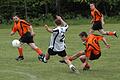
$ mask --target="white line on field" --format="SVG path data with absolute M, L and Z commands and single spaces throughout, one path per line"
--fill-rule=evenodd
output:
M 7 70 L 0 70 L 0 72 L 6 73 L 10 73 L 8 72 L 13 73 L 23 75 L 25 75 L 29 77 L 30 79 L 31 80 L 38 80 L 36 76 L 28 73 L 22 72 L 18 71 L 20 72 L 17 71 Z

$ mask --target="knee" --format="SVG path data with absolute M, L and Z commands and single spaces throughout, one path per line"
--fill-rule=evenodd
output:
M 82 60 L 85 60 L 86 59 L 85 55 L 83 55 L 79 57 L 81 61 Z
M 108 33 L 103 31 L 99 33 L 103 34 L 101 35 L 106 35 Z

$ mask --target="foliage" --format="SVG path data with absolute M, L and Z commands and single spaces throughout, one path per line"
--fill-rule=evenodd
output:
M 90 14 L 89 3 L 92 2 L 96 3 L 97 6 L 100 11 L 107 16 L 119 16 L 120 14 L 120 8 L 118 7 L 120 7 L 119 3 L 120 5 L 120 0 L 0 0 L 0 20 L 2 20 L 2 22 L 6 23 L 10 23 L 10 22 L 12 18 L 12 16 L 17 15 L 27 20 L 31 19 L 31 20 L 35 19 L 36 21 L 37 22 L 42 18 L 40 17 L 44 15 L 46 16 L 50 14 L 54 17 L 57 13 L 58 14 L 64 17 L 74 19 L 75 17 L 76 19 L 78 15 L 84 17 L 89 18 Z M 85 1 L 86 7 L 81 3 L 84 1 Z M 35 24 L 40 24 L 40 23 L 36 23 L 33 21 Z

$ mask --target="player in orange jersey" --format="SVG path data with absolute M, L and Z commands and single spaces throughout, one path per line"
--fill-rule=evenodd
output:
M 75 54 L 74 55 L 69 57 L 70 62 L 71 61 L 74 60 L 78 58 L 80 58 L 80 59 L 83 64 L 82 63 L 83 70 L 87 70 L 91 67 L 90 66 L 88 63 L 89 60 L 94 60 L 99 59 L 99 58 L 101 55 L 101 51 L 100 47 L 99 42 L 101 39 L 103 41 L 107 48 L 110 48 L 110 45 L 109 45 L 104 37 L 99 35 L 91 34 L 87 35 L 87 33 L 85 32 L 81 32 L 79 35 L 81 39 L 84 43 L 83 43 L 86 47 L 87 48 L 83 51 L 80 51 Z M 62 60 L 59 62 L 64 63 L 66 62 Z
M 82 41 L 83 41 L 85 46 L 86 46 L 86 49 L 84 51 L 80 51 L 78 52 L 74 55 L 69 58 L 71 61 L 77 59 L 79 57 L 83 64 L 84 65 L 82 65 L 84 70 L 86 70 L 90 68 L 90 65 L 88 63 L 89 60 L 94 60 L 99 59 L 99 58 L 101 55 L 101 51 L 99 43 L 100 40 L 102 40 L 106 46 L 106 48 L 110 48 L 110 46 L 107 42 L 105 38 L 102 36 L 93 34 L 87 35 L 87 33 L 86 32 L 82 32 L 78 35 L 80 36 Z
M 101 34 L 106 35 L 113 35 L 117 37 L 116 31 L 112 32 L 108 31 L 104 31 L 103 27 L 102 27 L 104 23 L 104 21 L 103 14 L 101 13 L 96 9 L 94 4 L 90 4 L 91 14 L 92 18 L 91 23 L 93 24 L 92 27 L 89 32 L 91 35 L 94 31 L 98 30 Z
M 32 25 L 28 23 L 24 20 L 23 20 L 16 16 L 13 17 L 14 23 L 14 25 L 10 34 L 11 36 L 15 34 L 17 32 L 18 32 L 21 38 L 18 40 L 21 42 L 21 46 L 19 47 L 18 48 L 19 56 L 15 59 L 18 61 L 20 61 L 24 59 L 23 54 L 23 50 L 22 45 L 25 43 L 27 43 L 32 49 L 36 51 L 38 55 L 38 59 L 43 62 L 44 62 L 44 56 L 41 49 L 40 49 L 36 46 L 34 42 L 33 37 L 35 34 L 33 30 Z

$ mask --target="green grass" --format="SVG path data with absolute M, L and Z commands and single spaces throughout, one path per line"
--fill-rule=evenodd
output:
M 12 47 L 11 45 L 11 41 L 14 39 L 18 39 L 19 38 L 17 34 L 14 36 L 9 36 L 11 29 L 6 29 L 2 28 L 3 26 L 0 26 L 0 69 L 0 80 L 119 80 L 120 76 L 120 38 L 116 38 L 105 36 L 107 38 L 108 42 L 111 46 L 111 48 L 110 49 L 106 49 L 102 42 L 101 44 L 100 42 L 102 50 L 102 55 L 100 59 L 91 63 L 91 70 L 89 71 L 83 71 L 81 67 L 80 68 L 81 63 L 79 59 L 78 59 L 75 61 L 73 61 L 73 64 L 79 69 L 80 73 L 81 74 L 75 74 L 70 72 L 67 66 L 58 62 L 61 58 L 57 56 L 51 57 L 50 61 L 46 64 L 38 62 L 37 55 L 29 46 L 25 45 L 24 48 L 24 54 L 25 60 L 21 62 L 17 62 L 15 59 L 18 55 L 17 49 Z M 83 50 L 84 48 L 84 47 L 81 42 L 78 35 L 80 31 L 88 31 L 89 29 L 89 25 L 71 25 L 66 35 L 67 53 L 70 55 L 72 55 L 79 50 Z M 36 44 L 42 49 L 45 54 L 46 52 L 48 47 L 50 36 L 50 34 L 42 27 L 36 27 L 34 29 L 36 33 L 35 40 Z M 119 33 L 120 28 L 120 24 L 106 24 L 105 26 L 105 30 L 116 31 L 118 32 L 118 35 L 120 35 L 120 31 Z M 11 27 L 9 26 L 4 26 L 6 27 Z

